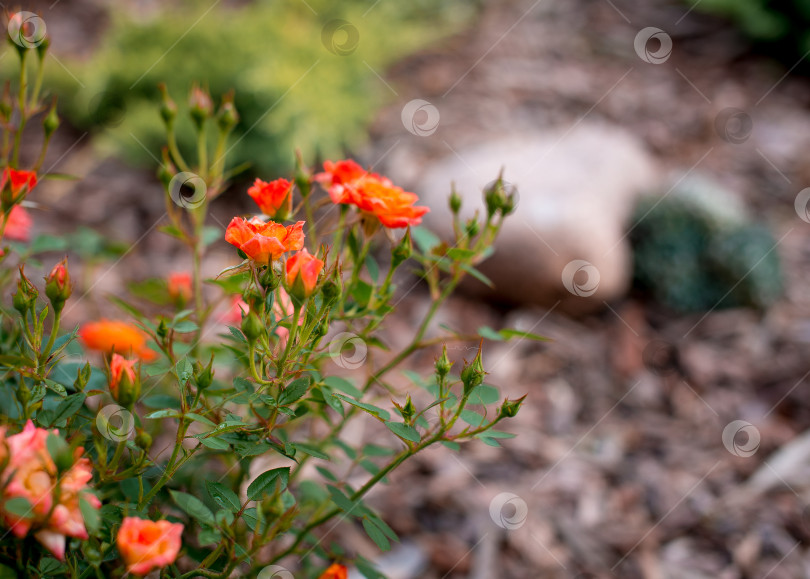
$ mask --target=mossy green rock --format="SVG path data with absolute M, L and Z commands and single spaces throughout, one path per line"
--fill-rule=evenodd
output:
M 774 237 L 764 226 L 750 222 L 733 197 L 715 185 L 707 182 L 694 180 L 680 186 L 664 197 L 645 197 L 636 207 L 630 236 L 634 254 L 634 279 L 636 286 L 647 291 L 659 302 L 677 311 L 695 311 L 746 306 L 763 309 L 774 303 L 783 292 L 782 275 Z

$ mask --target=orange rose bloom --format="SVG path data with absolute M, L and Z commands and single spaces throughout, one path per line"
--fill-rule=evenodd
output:
M 324 266 L 324 262 L 314 257 L 305 248 L 300 251 L 288 259 L 286 263 L 286 278 L 288 286 L 293 293 L 302 297 L 307 297 L 312 294 L 315 288 L 319 274 Z
M 36 539 L 42 544 L 58 559 L 64 561 L 66 537 L 73 537 L 86 540 L 88 535 L 80 508 L 80 499 L 84 499 L 92 508 L 99 509 L 102 503 L 89 491 L 88 484 L 92 478 L 90 459 L 80 457 L 85 450 L 80 446 L 74 450 L 74 461 L 70 468 L 59 476 L 56 466 L 47 448 L 47 439 L 50 434 L 58 435 L 58 430 L 49 430 L 38 428 L 29 420 L 21 432 L 5 439 L 2 445 L 8 452 L 8 463 L 0 478 L 2 497 L 0 501 L 0 517 L 16 537 L 23 538 L 32 530 Z M 22 517 L 4 510 L 5 501 L 14 498 L 24 498 L 31 506 L 29 516 Z M 5 435 L 2 430 L 0 440 Z
M 226 229 L 225 240 L 240 249 L 252 260 L 261 265 L 265 265 L 288 251 L 298 250 L 302 248 L 304 243 L 303 220 L 286 227 L 272 221 L 264 222 L 256 218 L 249 220 L 235 216 Z
M 30 230 L 32 226 L 32 221 L 27 211 L 22 206 L 16 205 L 10 211 L 4 234 L 5 237 L 11 240 L 26 242 L 30 240 Z M 2 219 L 2 213 L 0 213 L 0 219 Z
M 86 348 L 107 353 L 117 352 L 134 354 L 144 361 L 149 361 L 156 358 L 156 353 L 146 347 L 147 335 L 140 329 L 134 325 L 123 321 L 105 320 L 86 323 L 79 329 L 79 335 Z
M 348 570 L 346 566 L 337 563 L 333 563 L 318 579 L 348 579 Z
M 362 169 L 355 161 L 345 160 L 334 163 L 328 160 L 324 164 L 324 172 L 316 175 L 315 179 L 325 187 L 334 203 L 354 204 L 362 211 L 377 217 L 385 227 L 400 228 L 421 223 L 421 217 L 430 210 L 426 207 L 413 205 L 419 198 L 413 193 L 407 192 L 392 183 L 389 179 Z
M 187 302 L 192 297 L 192 278 L 190 274 L 186 272 L 174 272 L 169 275 L 167 280 L 169 296 L 174 300 L 183 303 Z
M 31 192 L 38 182 L 37 176 L 35 171 L 20 170 L 12 169 L 6 166 L 0 179 L 0 190 L 4 189 L 9 182 L 10 188 L 14 198 L 23 193 Z
M 117 547 L 130 573 L 141 576 L 145 575 L 154 569 L 166 567 L 174 562 L 182 545 L 181 538 L 184 526 L 179 523 L 172 523 L 166 520 L 154 521 L 132 517 L 125 517 L 117 536 Z
M 292 192 L 293 184 L 286 179 L 280 178 L 268 183 L 256 178 L 253 186 L 248 189 L 247 193 L 257 204 L 262 212 L 271 217 L 282 219 L 288 215 L 292 209 Z

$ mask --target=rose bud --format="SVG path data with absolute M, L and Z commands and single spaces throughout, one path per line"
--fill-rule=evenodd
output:
M 154 569 L 158 569 L 168 566 L 174 562 L 182 546 L 182 539 L 183 525 L 179 523 L 172 523 L 166 520 L 154 521 L 132 517 L 125 517 L 117 534 L 117 548 L 126 565 L 129 573 L 139 576 L 144 576 Z
M 260 179 L 256 179 L 253 185 L 248 189 L 247 193 L 256 203 L 262 212 L 277 221 L 282 221 L 288 217 L 292 211 L 292 195 L 293 183 L 285 179 L 281 178 L 270 182 L 265 182 Z
M 346 566 L 337 563 L 333 563 L 318 579 L 348 579 L 348 570 Z
M 181 308 L 192 298 L 192 279 L 190 274 L 186 272 L 174 272 L 169 275 L 167 280 L 169 297 Z
M 324 262 L 314 257 L 304 248 L 300 251 L 288 259 L 286 263 L 286 279 L 290 294 L 295 297 L 302 299 L 310 296 L 314 291 L 319 274 L 324 266 Z
M 113 353 L 110 365 L 110 377 L 109 386 L 112 397 L 122 406 L 130 410 L 140 395 L 140 383 L 138 378 L 138 374 L 135 368 L 136 360 L 127 360 L 123 356 Z
M 55 313 L 60 313 L 65 303 L 72 293 L 72 286 L 70 280 L 70 276 L 67 267 L 67 256 L 62 261 L 55 265 L 48 276 L 45 279 L 46 283 L 45 292 L 54 309 Z

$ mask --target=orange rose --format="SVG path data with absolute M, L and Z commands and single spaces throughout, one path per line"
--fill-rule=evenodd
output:
M 132 353 L 147 362 L 156 358 L 156 353 L 146 347 L 147 335 L 138 327 L 126 322 L 103 319 L 97 322 L 90 322 L 83 325 L 79 331 L 79 335 L 86 348 L 107 353 L 119 352 L 128 354 Z
M 35 171 L 20 170 L 12 169 L 6 166 L 0 179 L 0 190 L 4 189 L 8 183 L 14 198 L 22 194 L 30 192 L 36 185 L 38 181 L 37 176 Z
M 288 259 L 286 263 L 286 276 L 287 284 L 293 294 L 302 298 L 307 297 L 312 294 L 315 288 L 319 274 L 324 266 L 324 262 L 314 257 L 305 248 L 300 251 Z
M 268 183 L 258 179 L 255 180 L 254 185 L 249 188 L 247 192 L 250 197 L 255 201 L 263 213 L 273 218 L 281 220 L 291 213 L 292 209 L 292 192 L 293 184 L 286 179 L 280 178 Z
M 27 211 L 21 206 L 15 205 L 10 211 L 4 234 L 5 237 L 11 240 L 26 242 L 30 240 L 30 230 L 32 226 L 32 221 Z M 2 219 L 2 213 L 0 213 L 0 219 Z
M 346 566 L 337 563 L 333 563 L 318 579 L 348 579 L 348 570 Z
M 192 276 L 187 272 L 174 272 L 169 275 L 167 280 L 169 297 L 175 301 L 183 304 L 190 300 L 192 293 Z
M 247 220 L 236 216 L 227 227 L 225 237 L 226 241 L 237 247 L 255 262 L 261 265 L 265 265 L 288 251 L 298 250 L 303 247 L 304 237 L 303 227 L 304 221 L 286 227 L 272 221 L 264 222 L 257 218 Z
M 31 505 L 29 514 L 24 518 L 0 508 L 0 515 L 13 534 L 19 538 L 26 536 L 31 529 L 35 530 L 34 535 L 57 559 L 64 560 L 66 536 L 87 540 L 88 535 L 80 508 L 80 498 L 84 499 L 93 508 L 100 508 L 101 504 L 97 497 L 88 492 L 88 484 L 92 478 L 91 462 L 86 458 L 80 458 L 84 451 L 80 446 L 74 452 L 74 461 L 71 467 L 60 476 L 46 445 L 49 434 L 58 435 L 58 430 L 50 431 L 37 427 L 29 420 L 21 433 L 6 438 L 9 462 L 0 479 L 2 490 L 2 504 L 12 498 L 23 498 Z
M 117 547 L 130 573 L 141 576 L 145 575 L 152 570 L 165 567 L 174 562 L 182 545 L 181 538 L 184 526 L 179 523 L 172 523 L 166 520 L 154 521 L 132 517 L 125 517 L 117 535 Z
M 362 169 L 355 161 L 345 160 L 334 163 L 327 161 L 323 164 L 325 171 L 314 177 L 326 188 L 333 202 L 356 205 L 361 211 L 377 217 L 384 226 L 391 228 L 400 228 L 421 223 L 421 217 L 430 210 L 426 207 L 413 205 L 419 198 L 413 193 L 407 192 L 392 183 L 389 179 Z

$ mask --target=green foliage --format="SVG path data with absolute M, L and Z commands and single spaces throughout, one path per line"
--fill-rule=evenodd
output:
M 378 77 L 392 62 L 453 31 L 472 15 L 472 5 L 461 0 L 373 3 L 357 0 L 337 3 L 326 0 L 289 0 L 282 2 L 264 0 L 239 8 L 217 6 L 211 10 L 196 3 L 165 9 L 144 22 L 114 11 L 111 25 L 95 55 L 86 62 L 65 63 L 83 87 L 60 67 L 51 63 L 49 72 L 59 79 L 57 85 L 67 118 L 80 127 L 94 131 L 105 129 L 97 140 L 104 148 L 122 154 L 131 161 L 152 166 L 155 161 L 145 149 L 157 156 L 165 135 L 156 105 L 159 101 L 158 83 L 165 82 L 172 95 L 186 95 L 195 81 L 208 88 L 216 101 L 233 88 L 241 120 L 234 131 L 233 148 L 229 155 L 235 165 L 250 162 L 257 171 L 288 170 L 292 163 L 291 151 L 298 146 L 308 158 L 334 156 L 360 145 L 376 109 L 393 95 Z M 334 42 L 346 48 L 347 55 L 333 54 L 326 46 L 331 40 L 324 25 L 341 18 L 357 30 L 357 45 L 353 52 L 345 29 L 334 32 Z M 183 115 L 179 129 L 180 148 L 184 154 L 195 147 L 191 122 Z
M 779 298 L 783 289 L 781 270 L 774 238 L 763 226 L 751 223 L 736 216 L 722 216 L 704 200 L 715 195 L 703 184 L 690 183 L 682 187 L 691 188 L 686 194 L 679 190 L 662 199 L 655 197 L 645 198 L 636 208 L 631 238 L 634 250 L 634 276 L 638 285 L 650 292 L 656 300 L 678 311 L 695 311 L 744 306 L 766 308 Z
M 744 34 L 753 40 L 763 44 L 764 48 L 791 66 L 810 49 L 810 0 L 687 0 L 696 10 L 724 16 L 732 19 Z

